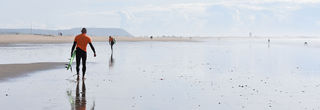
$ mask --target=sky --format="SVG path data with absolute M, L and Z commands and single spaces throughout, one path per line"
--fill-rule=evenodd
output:
M 157 36 L 167 35 L 184 36 L 248 36 L 250 32 L 256 36 L 320 36 L 320 0 L 0 0 L 0 28 L 22 28 L 49 29 L 66 29 L 78 27 L 116 28 L 122 28 L 126 30 L 130 33 L 136 36 L 148 36 L 152 35 Z

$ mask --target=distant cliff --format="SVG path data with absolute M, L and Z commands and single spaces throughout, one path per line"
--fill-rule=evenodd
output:
M 81 33 L 81 28 L 71 28 L 73 29 L 59 30 L 54 30 L 36 29 L 0 29 L 0 34 L 34 34 L 43 35 L 58 36 L 61 34 L 64 36 L 74 36 Z M 124 36 L 131 37 L 134 36 L 123 29 L 119 28 L 87 28 L 87 34 L 90 36 Z

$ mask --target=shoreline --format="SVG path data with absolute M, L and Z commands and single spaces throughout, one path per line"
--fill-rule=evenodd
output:
M 29 75 L 29 73 L 35 72 L 38 71 L 47 70 L 57 68 L 61 66 L 64 66 L 65 62 L 38 62 L 36 63 L 27 63 L 9 64 L 0 64 L 0 81 L 4 81 L 13 78 L 21 77 Z
M 75 37 L 76 36 L 54 36 L 34 35 L 0 35 L 0 45 L 15 44 L 47 44 L 66 43 L 72 43 Z M 155 37 L 152 39 L 151 39 L 148 37 L 115 37 L 116 41 L 119 42 L 123 42 L 121 41 L 127 42 L 131 42 L 150 41 L 155 41 L 174 42 L 193 42 L 200 41 L 199 38 L 181 37 Z M 107 42 L 108 40 L 107 36 L 103 37 L 98 37 L 95 36 L 91 37 L 93 42 Z
M 153 37 L 152 39 L 149 37 L 132 37 L 116 36 L 118 37 L 113 37 L 115 38 L 117 42 L 146 42 L 144 41 L 153 42 L 204 42 L 208 40 L 217 39 L 215 40 L 220 40 L 225 39 L 223 40 L 234 39 L 319 39 L 320 41 L 320 38 L 316 37 L 302 37 L 304 36 L 298 37 L 285 37 L 287 36 L 279 37 L 274 37 L 272 36 L 268 37 L 264 36 L 260 37 L 252 37 L 238 36 L 240 37 L 232 36 L 211 37 Z M 4 46 L 12 44 L 50 44 L 69 43 L 73 43 L 75 36 L 54 36 L 38 35 L 34 35 L 20 34 L 16 35 L 12 34 L 0 34 L 0 46 Z M 91 37 L 93 42 L 108 42 L 108 37 L 106 36 L 89 36 Z

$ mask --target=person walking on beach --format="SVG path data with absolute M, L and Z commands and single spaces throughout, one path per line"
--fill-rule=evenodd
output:
M 94 57 L 96 57 L 96 54 L 94 46 L 92 45 L 92 41 L 90 37 L 86 35 L 87 31 L 86 28 L 82 28 L 82 31 L 81 29 L 82 34 L 80 34 L 75 37 L 73 45 L 71 51 L 71 57 L 73 52 L 76 45 L 76 68 L 78 79 L 79 77 L 79 72 L 80 60 L 82 60 L 82 69 L 83 75 L 82 73 L 83 78 L 84 78 L 86 70 L 86 66 L 87 52 L 87 44 L 90 44 L 90 46 L 92 50 L 94 53 Z
M 113 37 L 109 36 L 109 43 L 111 47 L 112 53 L 113 51 L 113 46 L 115 43 L 115 39 Z

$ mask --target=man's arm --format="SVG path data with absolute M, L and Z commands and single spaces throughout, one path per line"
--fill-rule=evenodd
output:
M 92 43 L 89 43 L 89 44 L 91 48 L 94 53 L 94 57 L 96 57 L 96 54 L 94 46 L 93 47 Z
M 71 51 L 71 58 L 73 53 L 75 47 L 77 43 L 75 42 L 74 41 Z

